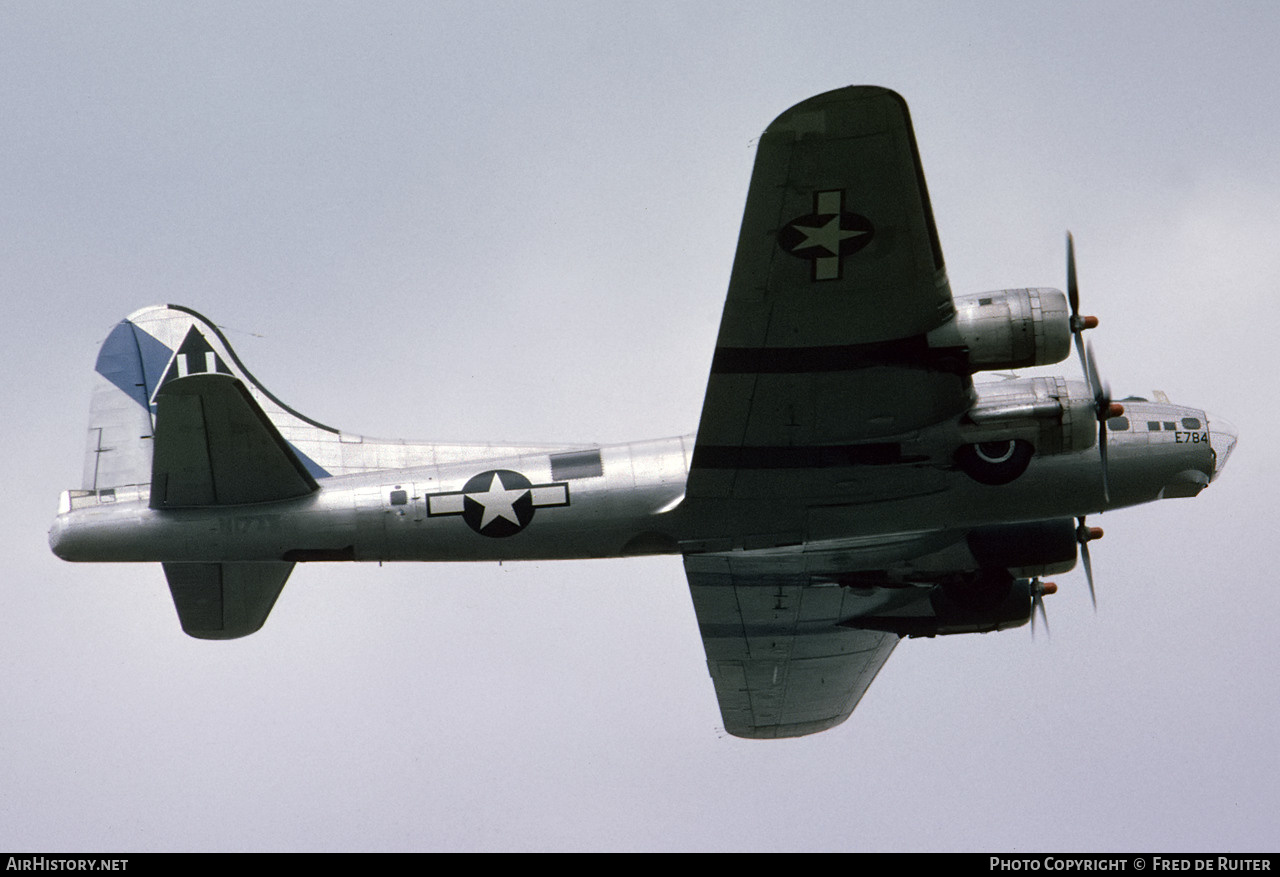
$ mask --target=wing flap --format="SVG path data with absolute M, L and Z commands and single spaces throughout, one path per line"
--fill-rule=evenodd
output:
M 215 373 L 194 375 L 169 381 L 158 392 L 150 506 L 157 509 L 186 508 L 246 504 L 296 498 L 318 489 L 317 483 L 237 377 Z

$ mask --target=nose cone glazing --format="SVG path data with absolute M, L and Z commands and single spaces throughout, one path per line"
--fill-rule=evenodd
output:
M 1210 443 L 1213 454 L 1213 471 L 1210 480 L 1216 480 L 1225 466 L 1228 458 L 1237 443 L 1238 437 L 1238 431 L 1235 426 L 1228 421 L 1207 413 L 1209 423 Z

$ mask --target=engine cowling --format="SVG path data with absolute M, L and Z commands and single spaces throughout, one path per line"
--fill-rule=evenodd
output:
M 1077 558 L 1077 526 L 1074 518 L 1061 518 L 1041 521 L 991 525 L 971 529 L 967 537 L 967 546 L 980 568 L 1003 568 L 1016 577 L 1031 577 L 1066 572 L 1074 568 Z
M 850 627 L 891 632 L 906 636 L 933 636 L 1001 630 L 1025 624 L 1031 617 L 1036 576 L 1070 571 L 1077 561 L 1076 521 L 1071 518 L 977 527 L 968 532 L 964 544 L 973 567 L 969 571 L 926 577 L 918 582 L 934 582 L 933 587 L 922 588 L 887 612 L 853 618 L 843 624 Z
M 993 632 L 1023 625 L 1030 619 L 1032 608 L 1031 580 L 1014 578 L 1002 570 L 993 570 L 982 577 L 983 600 L 974 602 L 968 595 L 944 585 L 935 586 L 921 597 L 918 611 L 892 615 L 864 616 L 845 622 L 845 626 L 895 633 L 900 636 L 929 637 L 966 633 Z
M 965 444 L 1001 443 L 1017 440 L 1029 441 L 1040 455 L 1063 453 L 1087 449 L 1096 443 L 1096 417 L 1093 398 L 1086 383 L 1055 377 L 1035 377 L 980 384 L 975 386 L 976 401 L 960 424 L 960 441 Z
M 956 313 L 954 319 L 928 334 L 928 343 L 931 348 L 961 348 L 966 349 L 970 371 L 1014 369 L 1060 362 L 1069 355 L 1071 343 L 1070 313 L 1066 296 L 1059 290 L 1047 288 L 1025 288 L 994 291 L 955 298 Z

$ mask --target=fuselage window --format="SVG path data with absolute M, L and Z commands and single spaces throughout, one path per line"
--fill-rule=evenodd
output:
M 1118 416 L 1109 419 L 1107 422 L 1108 429 L 1112 431 L 1127 431 L 1130 427 L 1130 423 L 1127 417 L 1122 416 Z
M 552 480 L 557 481 L 580 478 L 597 477 L 603 475 L 601 454 L 598 448 L 586 451 L 577 451 L 550 455 L 552 474 Z
M 407 491 L 402 489 L 391 490 L 389 497 L 391 505 L 406 505 L 408 500 Z
M 1147 424 L 1148 430 L 1153 432 L 1160 431 L 1161 427 L 1160 422 L 1156 421 L 1149 421 Z

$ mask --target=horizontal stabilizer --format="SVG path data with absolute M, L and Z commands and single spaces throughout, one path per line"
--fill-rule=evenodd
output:
M 300 497 L 318 489 L 317 483 L 239 379 L 226 374 L 206 373 L 169 380 L 156 395 L 156 418 L 150 504 L 155 509 L 189 508 L 266 502 Z
M 262 627 L 294 566 L 292 562 L 275 562 L 253 563 L 162 563 L 183 630 L 190 636 L 203 639 L 234 639 L 253 633 Z

